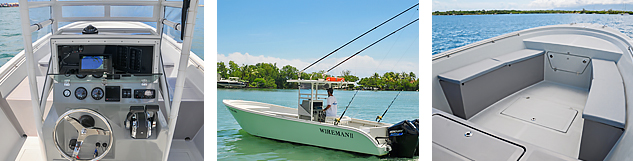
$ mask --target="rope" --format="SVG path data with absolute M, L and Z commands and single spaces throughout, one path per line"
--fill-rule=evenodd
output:
M 379 27 L 397 17 L 411 9 L 419 5 L 419 3 L 398 14 L 375 27 L 359 36 L 348 42 L 342 46 L 336 49 L 330 53 L 316 61 L 311 64 L 299 72 L 298 73 L 299 77 L 300 77 L 302 72 L 303 72 L 307 69 L 331 55 L 339 50 L 344 47 L 356 40 L 363 36 Z

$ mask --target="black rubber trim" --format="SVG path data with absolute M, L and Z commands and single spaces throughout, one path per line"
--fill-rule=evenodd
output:
M 524 146 L 521 145 L 510 141 L 497 136 L 493 135 L 489 133 L 473 127 L 465 124 L 456 120 L 443 115 L 438 113 L 435 113 L 431 115 L 433 116 L 437 115 L 452 121 L 460 124 L 467 127 L 472 129 L 490 136 L 506 142 L 522 148 L 523 149 L 523 153 L 521 154 L 517 160 L 517 161 L 521 160 L 522 156 L 525 155 L 525 154 L 527 150 Z

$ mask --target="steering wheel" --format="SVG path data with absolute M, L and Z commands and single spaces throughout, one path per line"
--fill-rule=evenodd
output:
M 65 158 L 69 160 L 89 160 L 94 161 L 102 159 L 110 150 L 112 146 L 113 139 L 112 132 L 112 128 L 110 124 L 106 118 L 102 115 L 93 110 L 87 109 L 74 109 L 66 112 L 60 116 L 56 122 L 55 127 L 53 133 L 53 138 L 56 148 L 61 155 Z M 78 156 L 79 152 L 84 141 L 88 136 L 92 136 L 94 135 L 102 135 L 109 136 L 109 141 L 107 147 L 104 152 L 94 158 L 90 159 L 79 159 Z M 64 120 L 71 124 L 77 131 L 79 135 L 78 136 L 73 151 L 70 155 L 63 151 L 59 143 L 57 135 L 57 129 L 59 124 Z M 87 126 L 81 123 L 75 118 L 69 116 L 76 113 L 86 113 L 96 117 L 100 120 L 105 123 L 106 129 L 91 126 Z

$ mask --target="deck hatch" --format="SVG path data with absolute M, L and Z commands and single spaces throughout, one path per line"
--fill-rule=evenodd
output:
M 433 156 L 452 155 L 449 159 L 466 158 L 473 160 L 520 160 L 525 152 L 525 147 L 489 133 L 480 129 L 468 125 L 439 114 L 432 115 L 432 134 L 433 145 L 439 145 L 433 149 Z M 443 149 L 453 152 L 448 154 L 442 151 Z M 494 155 L 489 155 L 490 152 L 494 152 Z M 441 147 L 442 149 L 437 149 Z
M 501 114 L 538 125 L 564 133 L 568 133 L 567 132 L 571 124 L 578 113 L 578 111 L 568 106 L 542 99 L 532 97 L 528 96 L 520 97 L 505 109 L 501 113 Z
M 578 74 L 583 74 L 589 64 L 591 60 L 590 58 L 582 56 L 575 55 L 568 53 L 561 53 L 548 51 L 546 55 L 550 68 L 554 70 L 555 71 L 561 71 L 573 73 Z

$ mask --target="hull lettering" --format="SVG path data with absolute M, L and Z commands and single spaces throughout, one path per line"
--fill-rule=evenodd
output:
M 337 136 L 349 138 L 353 138 L 353 133 L 345 132 L 334 130 L 327 129 L 321 128 L 319 128 L 319 130 L 320 132 L 325 134 Z

